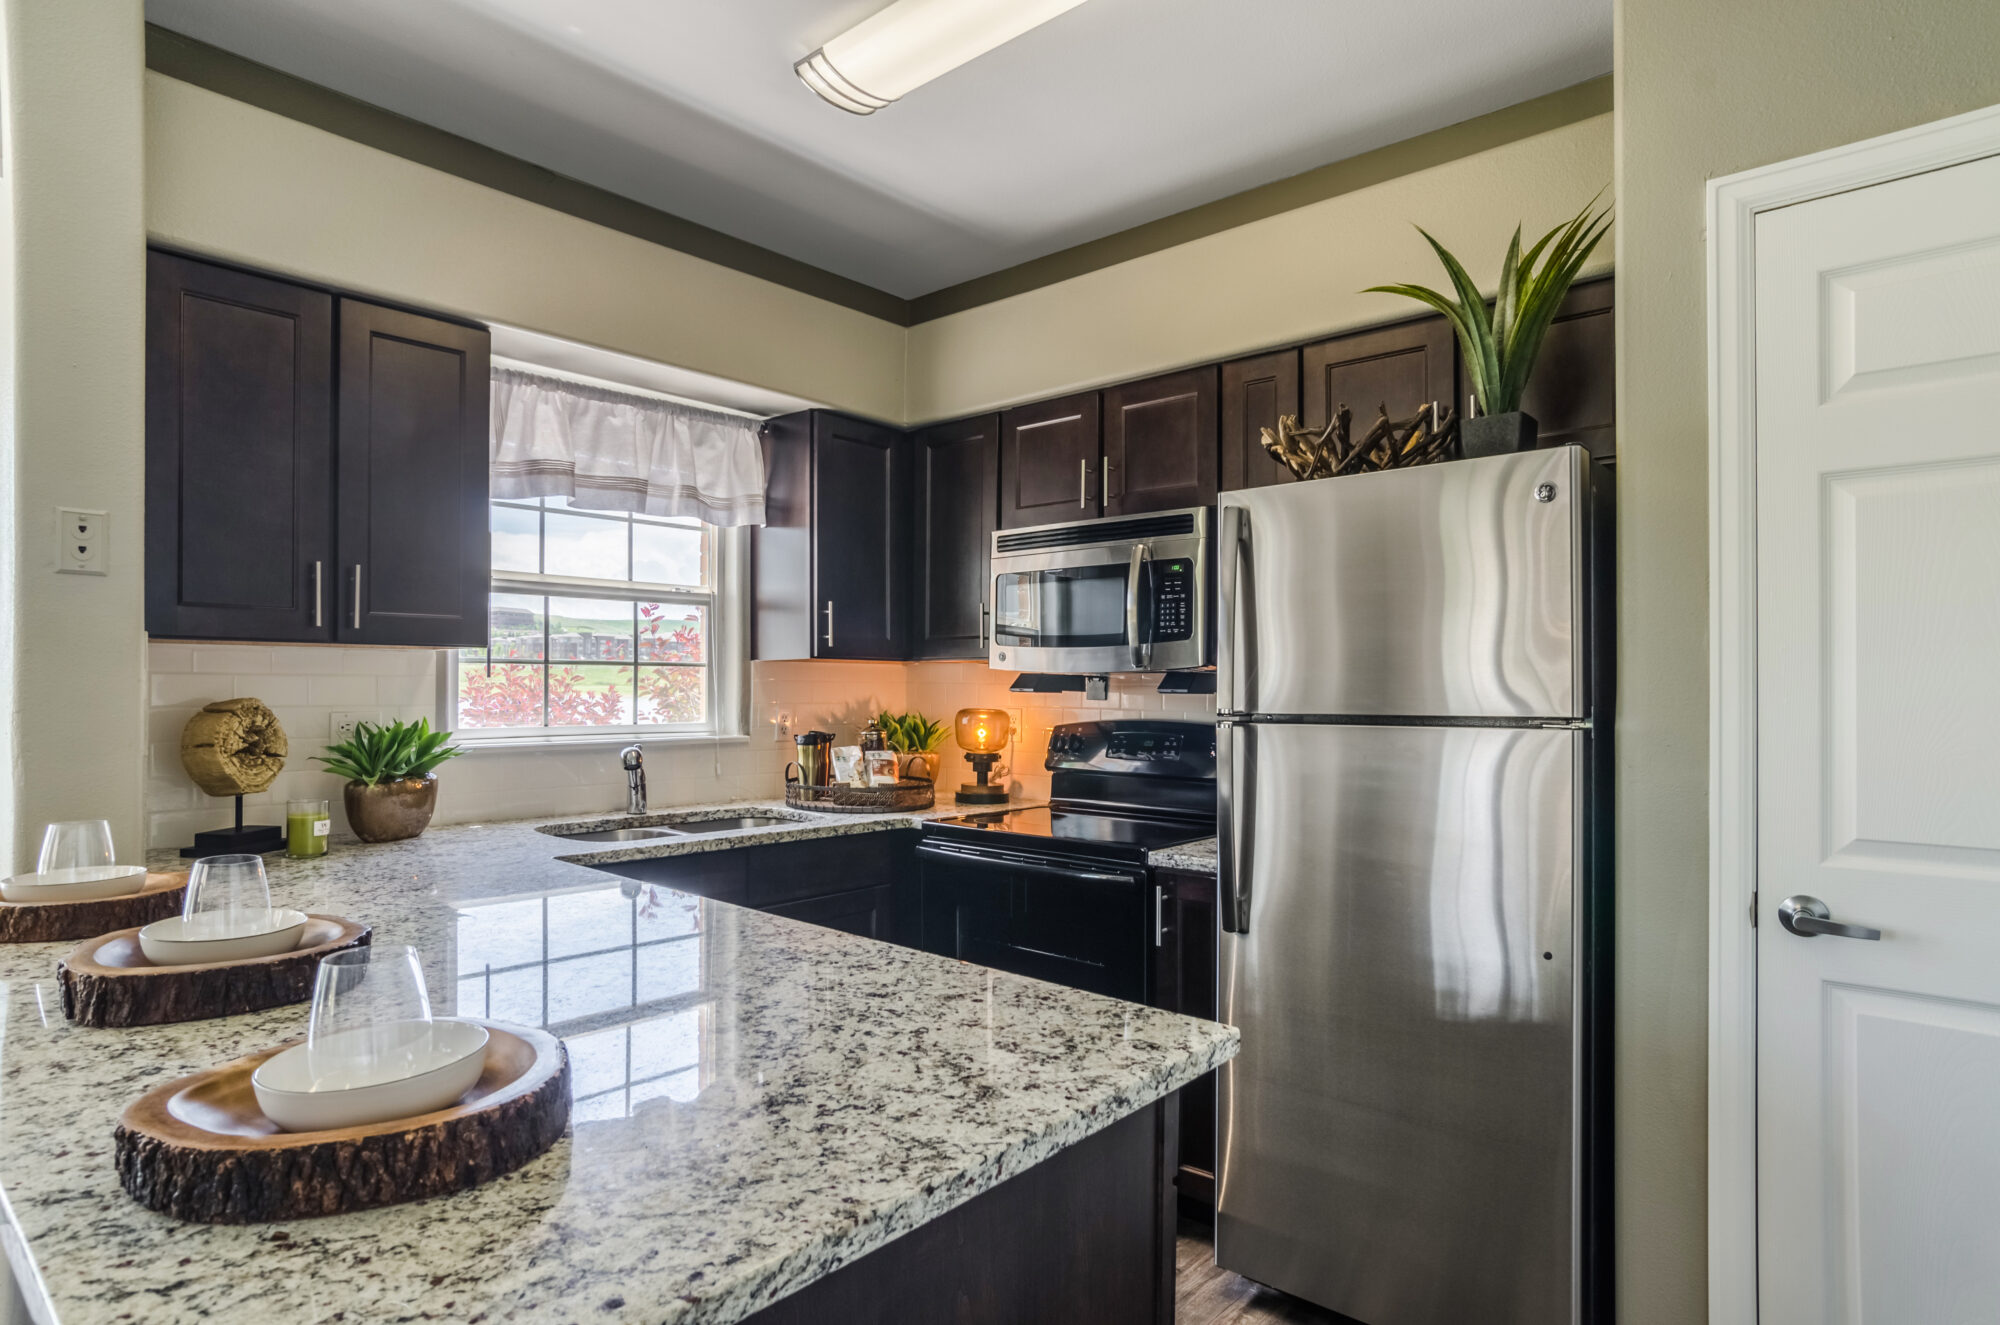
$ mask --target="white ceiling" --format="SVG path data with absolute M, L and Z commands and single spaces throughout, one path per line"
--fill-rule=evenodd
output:
M 1611 68 L 1611 0 L 1093 0 L 863 119 L 824 104 L 794 78 L 791 63 L 888 0 L 147 0 L 147 18 L 182 33 L 903 297 L 911 297 L 1604 74 Z

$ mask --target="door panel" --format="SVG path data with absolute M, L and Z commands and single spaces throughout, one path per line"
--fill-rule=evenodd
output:
M 1455 386 L 1455 339 L 1446 320 L 1436 317 L 1347 335 L 1303 348 L 1303 424 L 1321 428 L 1343 404 L 1353 412 L 1353 436 L 1365 435 L 1385 406 L 1392 419 L 1406 419 L 1436 400 L 1440 405 L 1450 402 Z
M 915 436 L 917 554 L 912 656 L 918 658 L 985 658 L 986 652 L 987 571 L 998 506 L 999 418 L 995 414 L 926 428 Z
M 1219 547 L 1219 557 L 1237 557 L 1237 593 L 1221 605 L 1220 630 L 1234 631 L 1233 695 L 1217 696 L 1225 711 L 1390 716 L 1578 717 L 1586 711 L 1581 651 L 1587 639 L 1579 590 L 1588 475 L 1581 448 L 1568 447 L 1223 494 L 1224 529 L 1232 507 L 1242 510 L 1239 548 Z
M 1244 817 L 1250 916 L 1244 933 L 1221 936 L 1221 1020 L 1242 1030 L 1243 1053 L 1223 1069 L 1219 1107 L 1217 1263 L 1373 1325 L 1538 1325 L 1573 1320 L 1573 1150 L 1578 1142 L 1574 1064 L 1576 793 L 1582 734 L 1563 730 L 1300 725 L 1234 727 L 1240 773 L 1231 800 Z
M 1218 369 L 1209 366 L 1110 388 L 1103 393 L 1103 513 L 1113 516 L 1208 505 L 1215 500 L 1218 479 L 1217 412 Z
M 486 331 L 351 300 L 340 300 L 339 427 L 339 571 L 328 600 L 341 604 L 336 635 L 343 642 L 477 648 L 486 642 L 490 567 L 488 523 L 489 351 Z
M 904 551 L 909 528 L 906 511 L 903 434 L 893 428 L 829 413 L 814 413 L 813 567 L 818 615 L 814 624 L 813 657 L 887 659 L 903 657 L 907 558 Z
M 333 299 L 323 292 L 154 251 L 148 255 L 146 629 L 155 636 L 312 641 L 332 638 L 333 600 L 325 597 L 314 621 L 315 563 L 324 594 L 334 591 L 332 457 Z
M 1762 1325 L 1988 1322 L 2000 1317 L 2000 1145 L 1989 1124 L 2000 1090 L 2000 931 L 2000 693 L 1991 680 L 2000 637 L 2000 439 L 1988 422 L 2000 413 L 2000 159 L 1988 159 L 1761 214 L 1756 231 L 1758 799 L 1758 1165 Z M 1878 940 L 1787 933 L 1777 909 L 1794 894 L 1820 899 L 1835 921 L 1880 930 Z
M 1224 491 L 1297 482 L 1291 471 L 1271 457 L 1263 448 L 1261 433 L 1264 428 L 1276 429 L 1280 416 L 1301 414 L 1301 354 L 1294 349 L 1221 365 L 1221 464 L 1220 487 Z
M 1092 392 L 1007 410 L 1001 417 L 1001 472 L 1000 528 L 1013 528 L 1091 518 L 1101 514 L 1100 398 Z

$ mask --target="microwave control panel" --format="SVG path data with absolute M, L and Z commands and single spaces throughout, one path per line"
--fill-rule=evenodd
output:
M 1153 591 L 1153 639 L 1157 641 L 1188 640 L 1192 636 L 1194 613 L 1193 602 L 1196 580 L 1194 564 L 1191 558 L 1179 557 L 1150 562 Z

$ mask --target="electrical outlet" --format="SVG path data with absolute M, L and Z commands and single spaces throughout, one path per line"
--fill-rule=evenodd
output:
M 104 575 L 108 532 L 108 518 L 106 512 L 76 508 L 57 508 L 58 551 L 57 572 L 67 574 Z
M 792 725 L 792 713 L 778 710 L 774 707 L 770 720 L 773 742 L 782 743 L 791 735 Z
M 356 723 L 368 720 L 366 715 L 356 713 L 335 711 L 330 716 L 330 727 L 329 740 L 334 743 L 341 743 L 354 738 Z

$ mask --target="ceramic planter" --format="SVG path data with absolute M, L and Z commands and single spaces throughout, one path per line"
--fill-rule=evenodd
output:
M 1538 436 L 1538 423 L 1533 417 L 1518 410 L 1508 413 L 1482 416 L 1465 419 L 1460 424 L 1461 449 L 1465 459 L 1534 450 Z
M 941 767 L 941 754 L 934 751 L 906 752 L 901 757 L 903 762 L 902 777 L 909 779 L 921 779 L 936 783 Z
M 420 835 L 428 825 L 435 809 L 437 782 L 434 773 L 418 777 L 399 779 L 372 785 L 353 780 L 344 787 L 344 802 L 350 826 L 360 840 L 369 844 L 408 839 Z

